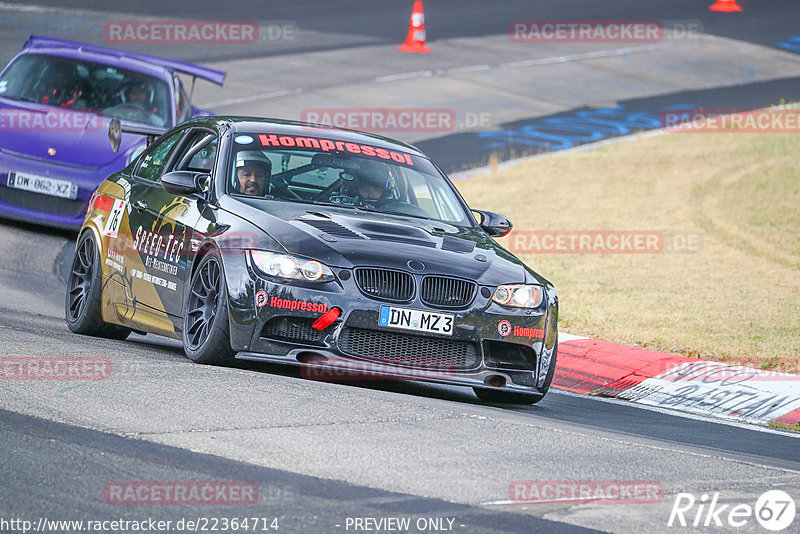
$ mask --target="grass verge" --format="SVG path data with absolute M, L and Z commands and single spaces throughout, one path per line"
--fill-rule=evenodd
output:
M 800 360 L 800 134 L 732 133 L 674 133 L 617 143 L 587 151 L 557 154 L 471 177 L 455 183 L 471 206 L 503 213 L 514 222 L 514 232 L 499 242 L 556 285 L 560 299 L 560 329 L 566 332 L 659 350 L 764 369 L 799 372 Z M 678 245 L 675 239 L 691 236 L 695 246 L 681 252 L 673 250 L 641 254 L 533 253 L 518 250 L 514 236 L 533 231 L 664 231 L 666 245 Z

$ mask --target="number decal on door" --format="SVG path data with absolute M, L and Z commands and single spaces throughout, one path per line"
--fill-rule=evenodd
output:
M 125 200 L 115 199 L 114 204 L 109 214 L 103 233 L 106 236 L 116 238 L 118 234 L 119 229 L 126 206 Z

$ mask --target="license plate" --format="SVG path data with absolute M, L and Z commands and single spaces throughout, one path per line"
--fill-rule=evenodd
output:
M 388 306 L 380 306 L 379 326 L 407 330 L 447 335 L 452 335 L 454 319 L 454 315 L 450 314 L 431 312 L 426 311 Z
M 8 187 L 73 200 L 77 198 L 78 192 L 78 185 L 69 181 L 17 172 L 12 172 L 8 173 L 7 184 Z

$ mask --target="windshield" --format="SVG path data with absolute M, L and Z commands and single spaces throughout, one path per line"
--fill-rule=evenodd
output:
M 0 77 L 0 96 L 7 98 L 32 102 L 58 107 L 95 113 L 130 121 L 163 127 L 171 126 L 168 85 L 164 81 L 136 72 L 95 62 L 38 54 L 24 54 L 16 59 Z
M 291 136 L 279 136 L 272 134 L 240 134 L 235 138 L 234 153 L 227 181 L 227 193 L 314 204 L 329 205 L 438 220 L 456 224 L 469 224 L 467 215 L 459 199 L 448 182 L 427 159 L 405 153 L 362 144 L 311 137 Z

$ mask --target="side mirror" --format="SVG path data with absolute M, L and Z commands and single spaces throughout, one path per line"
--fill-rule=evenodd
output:
M 173 171 L 163 175 L 159 181 L 163 189 L 169 193 L 174 195 L 185 196 L 190 196 L 203 193 L 202 182 L 207 179 L 208 175 L 204 173 L 189 171 Z
M 493 212 L 481 210 L 471 210 L 474 212 L 480 214 L 481 218 L 479 222 L 480 227 L 489 235 L 492 237 L 502 237 L 508 234 L 511 230 L 513 226 L 512 222 L 503 215 Z
M 121 142 L 122 133 L 121 120 L 115 118 L 110 121 L 109 126 L 108 135 L 111 146 L 114 153 L 118 152 Z
M 138 125 L 122 125 L 121 121 L 117 118 L 113 118 L 109 123 L 108 136 L 113 152 L 118 152 L 121 142 L 123 132 L 146 136 L 147 138 L 147 146 L 149 147 L 157 137 L 168 131 L 166 129 L 148 126 Z

